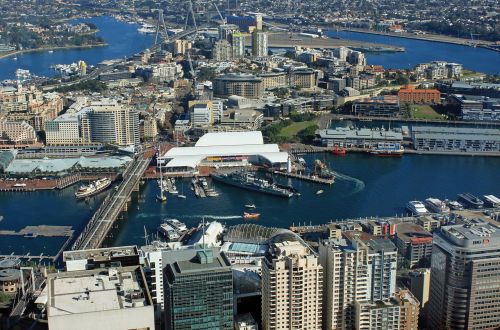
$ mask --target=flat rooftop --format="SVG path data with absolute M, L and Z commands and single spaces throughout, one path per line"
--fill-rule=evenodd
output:
M 500 247 L 500 228 L 489 223 L 482 219 L 471 219 L 465 224 L 446 226 L 441 227 L 441 231 L 437 235 L 449 242 L 455 245 L 468 248 L 480 248 L 480 249 L 496 247 Z
M 93 270 L 70 272 L 65 272 L 49 275 L 48 282 L 48 303 L 47 308 L 49 316 L 58 316 L 82 313 L 89 313 L 141 307 L 151 305 L 152 301 L 146 288 L 141 287 L 141 283 L 145 283 L 144 275 L 140 267 L 128 267 L 110 268 L 106 270 L 99 269 Z
M 78 260 L 85 260 L 89 259 L 100 260 L 108 260 L 113 257 L 132 256 L 138 256 L 138 251 L 136 246 L 124 246 L 122 247 L 118 247 L 104 248 L 84 250 L 71 251 L 67 251 L 63 252 L 63 261 Z

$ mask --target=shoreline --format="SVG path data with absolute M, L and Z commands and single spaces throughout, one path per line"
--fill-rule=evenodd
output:
M 496 52 L 500 52 L 500 49 L 492 48 L 493 42 L 481 40 L 479 41 L 475 41 L 475 47 L 471 44 L 470 40 L 443 35 L 435 34 L 430 34 L 415 35 L 408 33 L 385 32 L 359 28 L 353 28 L 339 27 L 338 30 L 341 31 L 369 34 L 391 37 L 424 41 L 450 44 L 469 47 L 474 48 L 478 47 Z M 334 32 L 334 29 L 328 29 L 333 32 Z
M 57 50 L 78 49 L 85 49 L 90 48 L 105 47 L 109 45 L 107 42 L 103 43 L 90 45 L 80 45 L 61 46 L 47 47 L 31 49 L 14 51 L 14 52 L 3 54 L 0 55 L 0 59 L 7 58 L 13 56 L 22 54 L 26 53 L 43 52 L 53 50 Z

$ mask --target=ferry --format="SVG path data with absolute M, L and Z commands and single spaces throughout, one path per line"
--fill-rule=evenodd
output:
M 484 200 L 487 205 L 494 208 L 499 207 L 500 207 L 500 199 L 493 195 L 484 195 Z
M 181 233 L 187 231 L 187 226 L 183 223 L 176 219 L 165 219 L 164 222 L 168 224 L 174 228 L 177 232 Z
M 221 174 L 213 174 L 212 178 L 217 181 L 240 188 L 263 193 L 280 197 L 291 198 L 293 195 L 293 193 L 285 189 L 280 188 L 275 185 L 270 183 L 266 180 L 256 178 L 253 174 L 249 173 L 243 173 L 239 173 Z
M 176 231 L 174 227 L 167 223 L 162 223 L 158 228 L 158 233 L 168 240 L 176 240 L 180 238 L 180 236 L 178 232 Z
M 152 34 L 156 33 L 156 27 L 152 25 L 146 24 L 145 24 L 139 28 L 138 29 L 137 31 L 140 33 L 148 34 Z
M 446 205 L 446 203 L 436 198 L 427 198 L 424 203 L 428 210 L 432 212 L 439 213 L 448 213 L 450 212 L 450 208 Z
M 453 201 L 445 200 L 445 203 L 449 206 L 451 210 L 463 210 L 463 208 L 464 208 L 462 204 L 456 201 Z
M 78 199 L 89 197 L 95 195 L 104 190 L 110 186 L 112 182 L 109 178 L 103 178 L 92 182 L 88 185 L 84 185 L 80 187 L 78 191 L 75 193 L 75 197 Z
M 411 201 L 407 203 L 406 208 L 413 214 L 418 216 L 428 214 L 429 212 L 421 201 Z
M 378 143 L 376 147 L 369 151 L 372 155 L 380 156 L 399 157 L 403 155 L 404 153 L 404 147 L 398 143 L 390 143 L 384 142 L 386 143 Z
M 469 208 L 473 208 L 478 209 L 483 207 L 484 206 L 484 202 L 482 200 L 475 196 L 469 193 L 463 193 L 458 195 L 459 200 L 465 203 L 465 205 L 471 207 Z
M 252 219 L 256 219 L 260 217 L 260 213 L 250 213 L 244 212 L 243 217 L 244 219 L 248 220 Z

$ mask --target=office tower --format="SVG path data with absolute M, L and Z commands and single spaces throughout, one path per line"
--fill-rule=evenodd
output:
M 252 34 L 252 55 L 258 57 L 266 57 L 268 54 L 268 36 L 266 32 L 264 32 L 256 30 Z
M 322 267 L 319 263 L 318 258 L 309 248 L 298 242 L 285 240 L 280 242 L 273 243 L 268 254 L 263 260 L 262 269 L 262 326 L 264 330 L 277 329 L 321 329 L 322 319 Z
M 235 33 L 240 33 L 239 28 L 237 25 L 233 24 L 221 24 L 223 25 L 219 25 L 219 30 L 218 28 L 219 36 L 219 40 L 224 40 L 231 41 L 231 36 Z
M 430 329 L 492 329 L 500 326 L 500 228 L 479 220 L 475 220 L 471 223 L 441 227 L 440 231 L 434 232 L 431 268 L 430 293 L 428 307 L 428 325 Z
M 167 266 L 164 270 L 164 286 L 165 308 L 166 328 L 178 330 L 189 329 L 210 329 L 233 330 L 233 280 L 230 261 L 216 248 L 199 250 L 194 249 L 178 250 L 162 253 L 163 264 Z
M 377 238 L 359 231 L 345 231 L 343 239 L 333 239 L 322 242 L 319 247 L 320 262 L 324 269 L 323 304 L 324 324 L 327 329 L 333 329 L 345 327 L 347 329 L 354 328 L 357 321 L 356 303 L 370 303 L 388 299 L 394 296 L 396 280 L 396 273 L 397 251 L 393 243 L 388 240 Z
M 419 300 L 421 309 L 425 314 L 426 307 L 429 299 L 430 283 L 430 276 L 431 272 L 430 269 L 422 269 L 420 270 L 416 270 L 409 273 L 410 283 L 410 289 L 414 296 Z
M 231 41 L 233 54 L 233 58 L 243 58 L 245 55 L 245 47 L 244 36 L 239 32 L 237 32 L 232 34 L 232 39 Z
M 212 51 L 212 58 L 217 61 L 228 61 L 232 59 L 233 52 L 231 44 L 226 40 L 219 40 L 214 43 Z

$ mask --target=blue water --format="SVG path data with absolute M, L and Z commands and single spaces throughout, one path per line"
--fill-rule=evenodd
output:
M 492 74 L 500 74 L 500 52 L 493 51 L 481 48 L 476 48 L 458 45 L 427 41 L 386 36 L 354 32 L 340 31 L 339 32 L 331 31 L 327 35 L 334 37 L 353 40 L 380 43 L 397 46 L 405 47 L 405 52 L 401 53 L 367 53 L 367 62 L 371 65 L 381 65 L 385 68 L 393 68 L 398 69 L 411 68 L 418 64 L 438 60 L 460 63 L 467 69 Z
M 108 45 L 104 47 L 98 47 L 82 49 L 54 50 L 53 54 L 47 51 L 21 54 L 17 54 L 17 61 L 12 60 L 14 56 L 0 59 L 0 80 L 9 79 L 14 79 L 16 68 L 27 69 L 32 73 L 39 76 L 55 76 L 55 71 L 50 69 L 50 66 L 56 64 L 69 64 L 82 60 L 86 62 L 90 65 L 95 65 L 104 60 L 119 58 L 131 55 L 147 48 L 153 43 L 153 36 L 137 33 L 138 26 L 119 21 L 111 17 L 103 16 L 86 19 L 80 19 L 72 21 L 74 22 L 90 22 L 95 24 L 99 30 L 98 35 L 104 38 Z
M 328 154 L 324 159 L 337 174 L 337 179 L 333 186 L 318 185 L 302 181 L 285 179 L 285 182 L 291 183 L 301 192 L 301 196 L 285 199 L 244 190 L 214 182 L 214 188 L 222 194 L 216 198 L 197 199 L 189 188 L 189 180 L 178 185 L 178 190 L 182 188 L 188 199 L 181 199 L 170 196 L 166 204 L 159 204 L 154 200 L 159 191 L 156 183 L 151 181 L 143 188 L 139 201 L 133 204 L 126 218 L 120 225 L 121 229 L 112 239 L 113 245 L 136 244 L 144 244 L 144 226 L 149 233 L 155 233 L 158 225 L 163 217 L 174 217 L 184 222 L 189 226 L 196 226 L 204 217 L 206 221 L 214 219 L 230 225 L 246 222 L 242 218 L 245 204 L 255 204 L 261 216 L 256 222 L 263 225 L 289 228 L 292 224 L 305 223 L 319 224 L 338 219 L 378 216 L 390 216 L 406 213 L 404 206 L 409 200 L 423 200 L 430 197 L 455 199 L 457 194 L 466 191 L 482 196 L 484 194 L 494 194 L 500 197 L 500 158 L 417 155 L 405 156 L 401 158 L 381 158 L 360 154 L 352 154 L 345 157 L 335 157 Z M 323 155 L 303 155 L 310 165 L 315 157 L 323 160 Z M 318 189 L 323 189 L 324 193 L 320 195 L 315 194 Z

